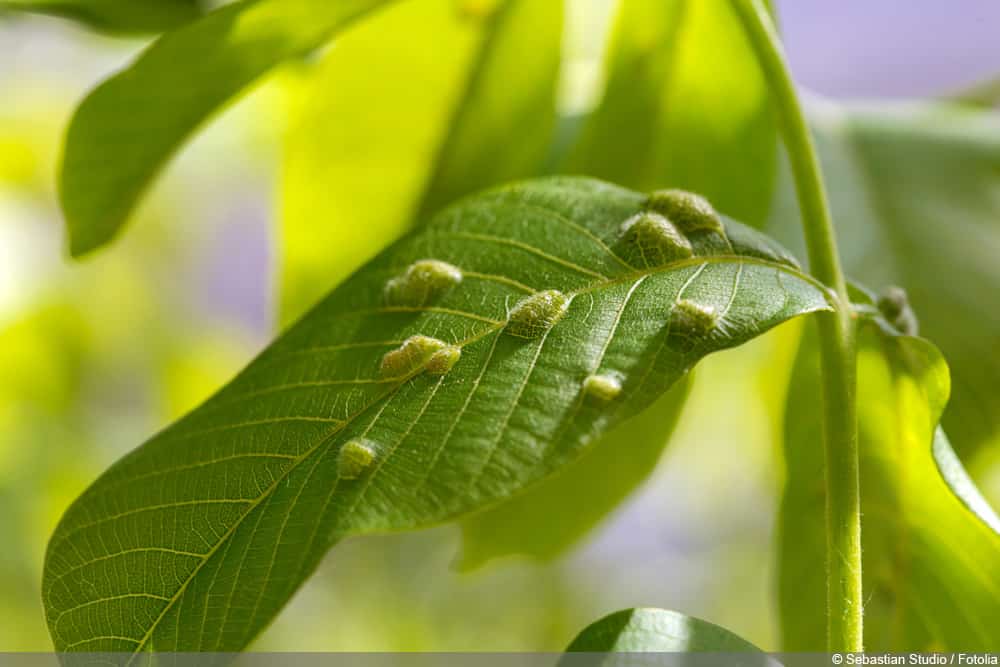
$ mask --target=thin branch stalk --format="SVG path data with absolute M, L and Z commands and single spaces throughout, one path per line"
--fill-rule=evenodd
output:
M 776 30 L 763 0 L 731 0 L 768 82 L 774 109 L 793 172 L 811 271 L 816 278 L 832 288 L 837 306 L 835 312 L 819 316 L 823 383 L 822 390 L 826 471 L 826 499 L 828 602 L 828 650 L 835 653 L 860 652 L 863 648 L 863 620 L 859 463 L 856 409 L 856 360 L 855 329 L 819 160 Z

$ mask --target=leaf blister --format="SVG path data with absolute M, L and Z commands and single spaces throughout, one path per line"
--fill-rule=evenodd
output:
M 391 305 L 418 307 L 431 303 L 449 289 L 461 283 L 463 275 L 459 268 L 440 260 L 426 259 L 411 264 L 402 275 L 388 281 L 385 288 L 386 302 Z
M 374 464 L 378 451 L 377 445 L 371 441 L 362 439 L 352 439 L 343 444 L 338 454 L 337 465 L 338 476 L 343 479 L 353 480 L 358 478 Z
M 506 329 L 507 334 L 521 338 L 532 339 L 543 335 L 560 321 L 565 315 L 569 307 L 570 299 L 559 290 L 545 290 L 527 297 L 516 304 L 509 314 Z

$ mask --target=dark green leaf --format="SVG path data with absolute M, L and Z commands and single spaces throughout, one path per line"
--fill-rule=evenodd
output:
M 638 416 L 629 420 L 598 440 L 579 459 L 557 475 L 507 502 L 496 507 L 473 515 L 462 521 L 462 550 L 459 567 L 464 570 L 474 569 L 494 558 L 522 553 L 541 560 L 554 558 L 578 542 L 650 476 L 662 455 L 685 402 L 690 382 L 679 381 L 674 387 Z
M 866 651 L 997 651 L 1000 647 L 996 624 L 1000 611 L 1000 522 L 964 471 L 937 422 L 949 392 L 948 370 L 938 350 L 924 339 L 898 335 L 869 323 L 861 333 L 858 376 L 862 495 L 862 524 Z M 822 565 L 825 555 L 823 456 L 818 399 L 819 373 L 814 336 L 810 335 L 802 348 L 789 394 L 785 450 L 788 472 L 780 524 L 780 603 L 786 651 L 818 651 L 825 647 L 825 584 Z
M 118 232 L 153 179 L 193 131 L 255 81 L 282 62 L 308 53 L 325 43 L 336 32 L 388 0 L 261 0 L 228 5 L 155 41 L 130 67 L 99 85 L 79 106 L 69 127 L 61 168 L 60 183 L 61 204 L 69 227 L 70 250 L 75 257 L 84 254 L 106 243 Z
M 739 344 L 794 316 L 828 308 L 826 290 L 798 271 L 749 229 L 727 219 L 723 234 L 713 231 L 635 236 L 622 222 L 654 222 L 643 195 L 585 179 L 551 179 L 484 193 L 449 208 L 414 234 L 393 245 L 338 288 L 212 399 L 115 464 L 71 506 L 50 541 L 43 585 L 48 620 L 58 650 L 141 651 L 237 650 L 245 646 L 278 611 L 336 541 L 348 535 L 411 529 L 446 521 L 508 499 L 575 461 L 595 438 L 652 403 L 707 353 Z M 691 254 L 668 262 L 642 263 L 683 241 Z
M 992 305 L 1000 288 L 1000 115 L 942 107 L 914 106 L 862 109 L 824 105 L 813 108 L 814 127 L 828 182 L 846 270 L 854 277 L 880 289 L 893 283 L 906 288 L 924 334 L 939 345 L 953 373 L 952 397 L 943 421 L 963 458 L 1000 434 L 1000 327 L 1000 312 Z M 774 217 L 773 233 L 796 249 L 800 237 L 792 187 L 787 177 Z
M 127 33 L 146 33 L 159 32 L 175 28 L 198 17 L 202 11 L 203 3 L 199 0 L 0 0 L 0 11 L 8 9 L 61 16 L 85 23 L 103 31 Z
M 452 0 L 426 0 L 393 6 L 343 37 L 321 62 L 303 70 L 291 93 L 301 101 L 287 142 L 283 176 L 281 309 L 283 321 L 291 321 L 346 276 L 409 229 L 413 221 L 470 192 L 540 173 L 554 122 L 554 102 L 562 29 L 562 3 L 530 0 L 501 0 L 475 3 Z
M 770 208 L 776 172 L 777 135 L 769 110 L 766 84 L 728 0 L 633 0 L 622 3 L 607 59 L 607 83 L 603 101 L 584 126 L 580 140 L 569 161 L 569 169 L 643 190 L 673 185 L 705 194 L 723 211 L 758 227 L 763 223 Z
M 760 649 L 726 629 L 705 621 L 673 611 L 653 608 L 634 608 L 613 613 L 587 627 L 573 641 L 567 649 L 568 652 L 614 653 L 669 652 L 709 652 L 760 653 Z M 574 663 L 563 661 L 567 666 Z

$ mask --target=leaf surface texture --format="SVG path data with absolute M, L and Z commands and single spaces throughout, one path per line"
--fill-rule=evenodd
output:
M 735 346 L 796 315 L 828 309 L 827 291 L 799 271 L 772 242 L 738 223 L 725 220 L 724 233 L 693 232 L 691 256 L 667 263 L 643 264 L 641 249 L 628 246 L 622 224 L 642 214 L 646 196 L 593 180 L 564 178 L 522 183 L 462 200 L 376 257 L 285 333 L 216 396 L 116 463 L 70 507 L 49 545 L 43 587 L 48 620 L 58 651 L 229 651 L 243 648 L 288 600 L 334 543 L 348 535 L 412 529 L 443 522 L 505 501 L 575 461 L 597 437 L 654 402 L 706 353 Z M 619 377 L 620 390 L 613 398 L 585 391 L 587 377 L 597 374 Z M 435 278 L 421 290 L 385 289 L 424 274 Z

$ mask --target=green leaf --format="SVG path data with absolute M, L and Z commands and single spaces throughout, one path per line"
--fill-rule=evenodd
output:
M 1000 103 L 1000 76 L 993 76 L 978 83 L 947 98 L 948 102 L 971 107 L 980 107 L 984 109 L 995 109 Z
M 304 55 L 324 44 L 337 32 L 387 0 L 262 0 L 233 3 L 158 39 L 131 66 L 99 85 L 82 103 L 74 115 L 67 134 L 60 174 L 60 199 L 69 230 L 70 252 L 76 257 L 98 248 L 116 235 L 153 179 L 194 130 L 268 71 L 284 61 Z
M 560 58 L 563 3 L 528 0 L 426 0 L 396 5 L 344 36 L 322 61 L 306 69 L 291 90 L 293 99 L 301 100 L 286 146 L 282 191 L 282 245 L 281 308 L 283 321 L 292 321 L 332 287 L 410 228 L 412 223 L 464 194 L 524 177 L 538 175 L 548 149 L 554 123 L 554 97 Z
M 632 608 L 613 613 L 585 628 L 573 641 L 566 650 L 571 653 L 709 652 L 761 653 L 760 649 L 733 633 L 717 625 L 678 612 L 653 608 Z M 575 664 L 566 658 L 563 662 L 566 666 Z
M 575 462 L 552 478 L 501 505 L 473 515 L 462 521 L 462 551 L 458 567 L 463 570 L 475 569 L 492 559 L 511 555 L 524 554 L 540 560 L 552 559 L 567 550 L 586 535 L 651 475 L 665 448 L 686 400 L 690 382 L 681 381 L 638 416 L 629 420 L 596 442 Z M 581 491 L 586 494 L 586 503 L 581 503 Z
M 936 348 L 924 339 L 894 334 L 884 325 L 865 324 L 861 333 L 858 371 L 859 433 L 861 454 L 863 567 L 865 604 L 865 650 L 871 651 L 997 651 L 1000 643 L 995 625 L 1000 613 L 1000 522 L 962 468 L 938 422 L 949 392 L 948 369 Z M 788 477 L 780 517 L 779 599 L 786 651 L 819 651 L 825 646 L 825 584 L 822 565 L 825 555 L 823 456 L 816 396 L 819 380 L 815 335 L 808 337 L 800 353 L 789 394 L 785 450 Z
M 826 290 L 802 274 L 757 233 L 727 219 L 720 230 L 694 227 L 686 236 L 647 210 L 644 195 L 585 179 L 550 179 L 488 192 L 456 204 L 370 262 L 285 333 L 216 396 L 115 464 L 69 508 L 49 543 L 43 586 L 47 617 L 57 649 L 79 651 L 229 651 L 244 648 L 305 580 L 328 549 L 344 536 L 418 528 L 450 520 L 508 499 L 576 460 L 596 437 L 650 405 L 707 353 L 737 345 L 796 315 L 828 309 Z M 720 222 L 701 208 L 702 223 Z M 665 260 L 668 250 L 688 252 Z
M 760 227 L 770 208 L 776 173 L 777 133 L 769 109 L 767 87 L 752 50 L 727 0 L 633 0 L 622 3 L 607 58 L 606 89 L 602 103 L 585 124 L 579 143 L 569 159 L 569 169 L 643 190 L 670 184 L 705 194 L 722 211 Z
M 203 3 L 199 0 L 0 0 L 0 10 L 16 10 L 61 16 L 85 23 L 102 31 L 121 33 L 153 33 L 172 29 L 197 18 L 202 12 Z
M 939 345 L 953 373 L 953 394 L 943 422 L 963 458 L 1000 435 L 1000 355 L 995 353 L 1000 341 L 1000 311 L 991 306 L 1000 290 L 1000 190 L 1000 115 L 940 106 L 911 105 L 877 108 L 837 107 L 825 103 L 812 109 L 813 124 L 828 183 L 846 270 L 856 279 L 880 288 L 893 284 L 905 286 L 921 325 L 921 333 Z M 774 216 L 773 234 L 799 249 L 794 188 L 787 177 Z

